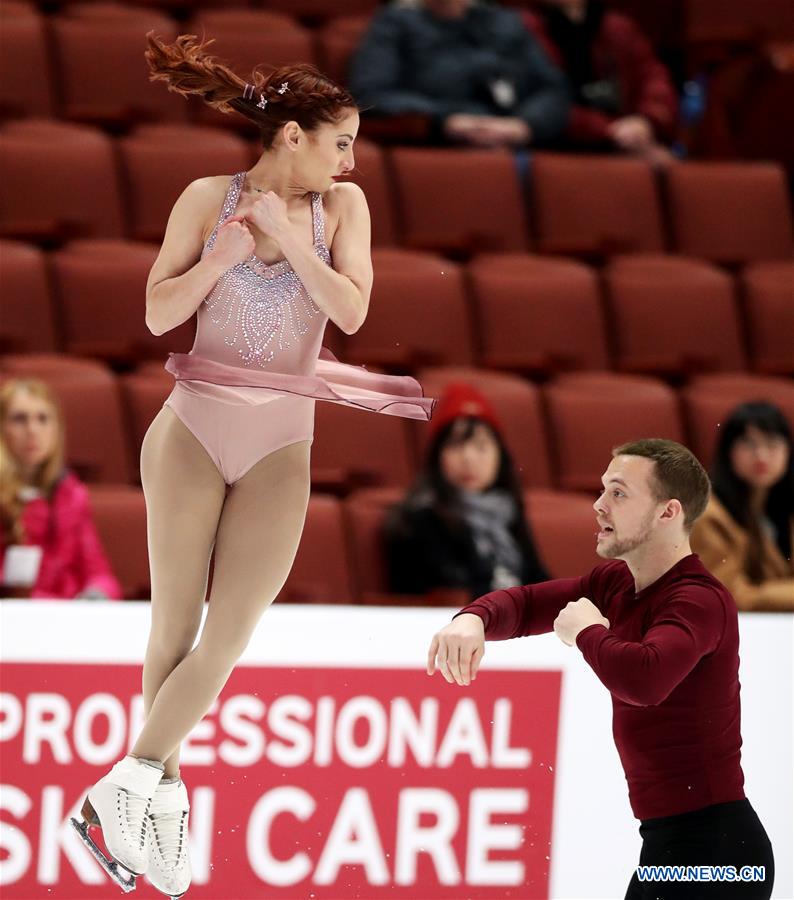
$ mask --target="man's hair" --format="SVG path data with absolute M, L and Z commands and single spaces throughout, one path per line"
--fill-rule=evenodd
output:
M 675 498 L 681 503 L 684 514 L 684 526 L 688 531 L 705 509 L 710 496 L 710 481 L 705 469 L 690 450 L 677 442 L 665 439 L 649 438 L 621 445 L 613 449 L 613 456 L 623 455 L 638 456 L 652 460 L 655 464 L 650 482 L 654 494 L 659 503 Z

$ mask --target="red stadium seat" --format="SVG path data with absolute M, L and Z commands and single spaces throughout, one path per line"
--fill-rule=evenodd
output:
M 534 385 L 514 375 L 461 367 L 446 367 L 422 370 L 418 376 L 426 395 L 439 398 L 448 384 L 454 381 L 468 382 L 480 390 L 492 405 L 499 419 L 506 444 L 512 456 L 521 483 L 526 487 L 549 487 L 551 483 L 551 470 L 545 426 L 539 389 Z M 425 448 L 427 439 L 427 427 L 422 423 L 416 423 L 420 448 Z
M 132 237 L 140 240 L 161 241 L 170 211 L 180 194 L 189 183 L 198 178 L 216 174 L 232 174 L 249 168 L 250 154 L 245 141 L 233 134 L 208 127 L 154 125 L 143 127 L 119 141 L 123 169 L 129 193 L 128 198 L 131 220 L 130 231 Z
M 753 366 L 757 371 L 765 373 L 794 375 L 794 263 L 786 262 L 756 263 L 744 269 L 742 277 Z
M 753 0 L 752 4 L 744 0 L 686 0 L 686 42 L 746 43 L 773 40 L 794 39 L 794 18 L 789 0 Z
M 644 161 L 617 157 L 562 155 L 539 153 L 533 157 L 531 170 L 532 176 L 534 213 L 540 250 L 544 252 L 602 256 L 620 253 L 648 251 L 655 252 L 663 250 L 663 235 L 660 209 L 653 170 Z
M 343 84 L 347 82 L 350 61 L 361 41 L 370 21 L 370 16 L 363 15 L 339 17 L 332 19 L 316 32 L 319 48 L 320 61 L 324 72 L 337 83 Z
M 19 353 L 0 357 L 0 373 L 14 377 L 28 377 L 54 381 L 63 379 L 72 380 L 82 377 L 92 379 L 105 376 L 109 369 L 103 364 L 96 360 L 74 357 L 65 354 L 55 353 Z
M 90 490 L 90 502 L 94 522 L 112 569 L 121 585 L 123 596 L 128 599 L 148 599 L 150 595 L 150 576 L 147 543 L 146 509 L 143 491 L 137 487 L 122 485 L 91 485 Z
M 352 603 L 353 596 L 341 502 L 337 498 L 314 493 L 310 499 L 304 529 L 296 558 L 286 583 L 278 598 L 278 602 L 321 603 Z
M 8 356 L 0 360 L 0 379 L 20 377 L 40 378 L 50 385 L 60 402 L 64 413 L 67 463 L 87 482 L 126 483 L 130 480 L 131 471 L 126 429 L 117 379 L 110 371 L 96 363 L 84 362 L 75 365 L 70 361 L 58 363 L 57 358 L 46 356 L 37 360 L 36 356 Z
M 520 182 L 513 155 L 505 151 L 428 149 L 403 148 L 393 150 L 391 155 L 403 224 L 403 243 L 411 248 L 462 253 L 522 251 L 527 249 L 528 233 Z
M 395 206 L 392 181 L 387 172 L 383 152 L 379 146 L 359 136 L 355 142 L 353 148 L 355 163 L 355 168 L 349 177 L 351 181 L 359 185 L 366 195 L 372 224 L 372 242 L 374 246 L 393 246 L 397 241 L 397 230 L 395 222 Z
M 342 16 L 355 15 L 374 11 L 378 4 L 378 0 L 336 0 L 332 3 L 327 0 L 263 0 L 263 4 L 266 8 L 284 12 L 303 19 L 318 20 L 325 20 L 332 16 Z
M 168 352 L 187 352 L 192 345 L 195 328 L 195 318 L 159 337 L 154 336 L 145 325 L 145 288 L 149 271 L 157 255 L 157 247 L 136 242 L 108 241 L 74 242 L 52 256 L 55 284 L 60 303 L 66 350 L 71 353 L 129 362 L 148 357 L 165 358 Z
M 161 39 L 170 42 L 177 36 L 178 28 L 173 20 L 157 11 L 110 2 L 74 4 L 51 18 L 51 23 L 56 51 L 58 85 L 62 96 L 63 113 L 66 118 L 92 123 L 126 125 L 149 120 L 186 120 L 188 106 L 183 99 L 167 89 L 165 84 L 151 82 L 144 55 L 146 33 L 153 29 Z
M 726 374 L 699 377 L 691 382 L 682 392 L 685 415 L 691 442 L 690 446 L 704 465 L 710 466 L 712 460 L 720 425 L 738 404 L 759 400 L 772 403 L 778 406 L 787 417 L 794 431 L 794 382 L 788 379 L 749 375 L 735 375 Z
M 35 352 L 51 352 L 58 349 L 57 331 L 49 281 L 44 254 L 38 248 L 20 242 L 0 241 L 0 284 L 2 288 L 2 314 L 0 318 L 0 352 L 30 353 Z
M 383 249 L 372 251 L 375 279 L 367 318 L 360 330 L 344 339 L 344 357 L 352 362 L 414 370 L 422 365 L 469 364 L 473 360 L 472 333 L 461 270 L 457 265 L 434 255 L 402 250 Z
M 34 5 L 18 0 L 4 0 L 0 10 L 0 117 L 25 116 L 50 116 L 53 112 L 52 70 L 47 50 L 45 21 Z
M 131 438 L 130 456 L 133 462 L 133 472 L 136 480 L 140 480 L 139 466 L 141 446 L 146 432 L 154 418 L 159 412 L 174 386 L 174 379 L 160 364 L 156 368 L 152 367 L 123 376 L 120 380 L 128 428 Z
M 0 236 L 40 239 L 60 239 L 98 236 L 119 237 L 123 231 L 121 200 L 112 143 L 107 136 L 92 128 L 47 120 L 22 120 L 6 123 L 0 130 L 0 170 L 4 173 L 0 183 Z
M 671 166 L 667 174 L 667 188 L 675 245 L 680 252 L 727 264 L 734 264 L 762 260 L 791 258 L 794 253 L 791 218 L 784 169 L 774 163 L 711 163 L 689 162 Z
M 558 484 L 562 489 L 595 491 L 600 487 L 602 475 L 610 461 L 612 447 L 628 441 L 650 437 L 658 437 L 681 441 L 683 436 L 676 393 L 670 388 L 652 378 L 606 373 L 572 373 L 558 378 L 544 388 L 552 431 L 552 443 L 556 450 L 555 458 L 558 468 Z
M 355 487 L 390 485 L 405 485 L 411 480 L 414 470 L 408 423 L 400 418 L 346 407 L 334 403 L 321 401 L 315 405 L 315 438 L 312 451 L 312 479 L 315 489 L 345 490 Z
M 586 266 L 574 261 L 515 254 L 477 256 L 468 268 L 476 302 L 476 313 L 483 345 L 482 360 L 486 366 L 532 373 L 551 373 L 573 369 L 602 369 L 608 366 L 605 324 L 596 274 Z
M 541 560 L 552 578 L 568 578 L 585 574 L 601 561 L 595 552 L 597 527 L 593 505 L 595 494 L 590 495 L 570 492 L 543 490 L 530 490 L 525 495 L 527 512 L 534 540 Z
M 402 499 L 404 491 L 392 488 L 358 490 L 344 501 L 344 513 L 348 528 L 353 563 L 356 595 L 362 603 L 383 603 L 388 592 L 388 574 L 383 531 L 383 523 L 388 509 Z
M 728 274 L 705 262 L 668 256 L 638 256 L 614 258 L 605 269 L 605 279 L 613 318 L 618 367 L 625 371 L 665 375 L 710 371 L 735 371 L 745 368 L 745 358 L 733 280 Z

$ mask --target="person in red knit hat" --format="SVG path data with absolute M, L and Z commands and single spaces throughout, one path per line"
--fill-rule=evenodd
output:
M 605 562 L 583 576 L 488 592 L 464 608 L 431 641 L 426 664 L 429 676 L 439 670 L 448 682 L 466 686 L 476 677 L 486 642 L 554 632 L 565 645 L 576 648 L 611 695 L 613 735 L 627 781 L 630 803 L 643 839 L 639 865 L 631 880 L 624 900 L 769 900 L 774 882 L 774 857 L 769 837 L 744 792 L 741 752 L 738 613 L 733 597 L 690 549 L 690 531 L 708 504 L 710 481 L 701 464 L 687 448 L 670 440 L 644 439 L 617 447 L 602 479 L 604 488 L 593 505 L 597 522 L 596 551 Z M 733 869 L 737 878 L 695 880 L 686 873 L 686 867 Z M 665 874 L 651 867 L 683 867 Z
M 121 588 L 108 563 L 92 520 L 87 490 L 76 475 L 64 467 L 64 436 L 61 415 L 55 398 L 45 383 L 30 378 L 5 382 L 0 393 L 0 516 L 2 520 L 0 547 L 2 596 L 54 599 L 120 599 Z
M 484 396 L 467 383 L 452 383 L 439 401 L 428 429 L 429 437 L 425 466 L 405 500 L 388 513 L 385 528 L 390 590 L 397 593 L 474 597 L 488 590 L 546 579 L 547 575 L 535 549 L 526 520 L 521 490 L 496 414 Z

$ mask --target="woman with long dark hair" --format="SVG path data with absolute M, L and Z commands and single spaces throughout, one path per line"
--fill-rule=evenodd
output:
M 692 546 L 712 573 L 728 587 L 741 610 L 794 610 L 794 564 L 791 559 L 794 540 L 794 459 L 791 429 L 783 413 L 774 405 L 764 402 L 749 402 L 736 407 L 722 426 L 712 469 L 712 498 L 706 512 L 696 524 L 692 536 Z
M 464 592 L 472 597 L 501 588 L 546 580 L 548 576 L 538 557 L 527 525 L 521 488 L 494 411 L 482 395 L 466 383 L 454 383 L 445 391 L 432 422 L 425 466 L 405 500 L 391 511 L 385 525 L 390 590 L 407 594 L 447 593 Z
M 148 278 L 145 321 L 155 334 L 163 334 L 197 314 L 197 336 L 191 354 L 172 354 L 166 368 L 176 377 L 176 387 L 146 433 L 141 451 L 141 472 L 146 501 L 152 592 L 152 625 L 143 671 L 146 722 L 131 752 L 89 791 L 78 827 L 88 844 L 87 825 L 99 825 L 112 860 L 96 857 L 126 890 L 144 871 L 158 890 L 181 897 L 190 883 L 187 837 L 188 794 L 179 774 L 179 744 L 206 713 L 225 684 L 259 620 L 285 582 L 298 548 L 309 497 L 309 456 L 316 399 L 417 419 L 430 419 L 433 405 L 413 379 L 378 375 L 338 362 L 321 344 L 327 321 L 352 334 L 365 320 L 372 283 L 369 212 L 364 194 L 355 184 L 335 182 L 354 168 L 353 144 L 360 123 L 353 97 L 309 65 L 293 65 L 265 74 L 255 69 L 248 84 L 207 53 L 206 45 L 187 35 L 167 46 L 150 35 L 146 57 L 153 77 L 183 95 L 196 95 L 218 110 L 243 114 L 259 127 L 263 153 L 250 171 L 201 178 L 188 185 L 171 212 L 162 248 Z M 207 617 L 197 646 L 210 558 L 214 550 L 214 572 Z M 117 872 L 116 861 L 133 875 Z

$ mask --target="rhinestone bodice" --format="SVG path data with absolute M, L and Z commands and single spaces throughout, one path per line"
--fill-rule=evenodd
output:
M 212 290 L 199 307 L 196 339 L 191 353 L 207 359 L 233 366 L 266 369 L 285 373 L 305 375 L 314 373 L 328 318 L 314 303 L 297 274 L 287 259 L 269 265 L 253 255 L 223 273 Z M 245 171 L 233 176 L 217 223 L 203 249 L 202 257 L 214 247 L 218 229 L 225 220 L 235 212 L 245 177 Z M 321 194 L 311 195 L 314 249 L 318 256 L 330 265 L 331 257 L 325 242 L 325 225 Z

